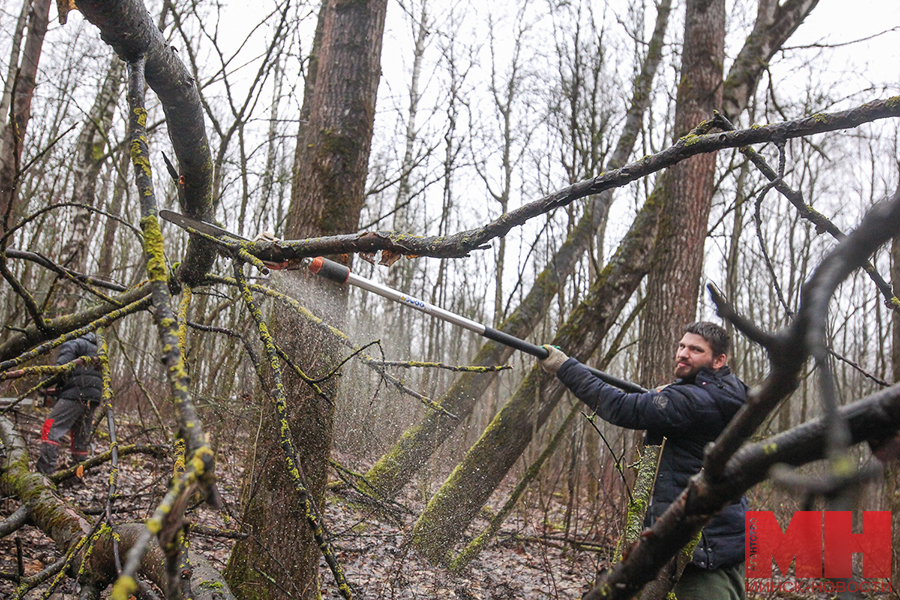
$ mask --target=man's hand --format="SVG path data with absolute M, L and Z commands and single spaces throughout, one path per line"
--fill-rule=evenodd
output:
M 283 241 L 270 232 L 266 231 L 260 233 L 251 241 L 256 242 L 276 242 Z
M 555 346 L 545 345 L 541 346 L 549 351 L 549 356 L 544 359 L 539 359 L 539 364 L 545 372 L 555 375 L 564 362 L 568 359 L 568 356 Z

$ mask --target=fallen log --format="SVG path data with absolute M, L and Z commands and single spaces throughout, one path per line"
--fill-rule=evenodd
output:
M 29 512 L 31 522 L 52 540 L 60 552 L 67 553 L 85 536 L 93 530 L 94 524 L 57 494 L 55 487 L 46 477 L 30 470 L 25 441 L 9 420 L 0 417 L 0 441 L 5 452 L 0 453 L 0 493 L 17 498 Z M 111 530 L 107 527 L 102 530 L 86 560 L 80 579 L 80 584 L 103 589 L 116 579 Z M 231 600 L 235 598 L 220 573 L 201 556 L 192 552 L 189 557 L 193 568 L 191 579 L 192 597 L 198 600 Z M 139 572 L 141 576 L 161 589 L 166 585 L 165 557 L 160 547 L 153 545 L 143 558 Z M 120 553 L 127 553 L 145 527 L 143 523 L 116 524 Z M 75 577 L 80 568 L 83 556 L 77 556 L 70 563 L 70 576 Z

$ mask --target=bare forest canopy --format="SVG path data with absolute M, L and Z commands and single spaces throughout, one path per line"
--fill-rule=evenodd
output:
M 252 4 L 126 0 L 16 0 L 0 9 L 0 276 L 0 495 L 0 593 L 23 599 L 60 590 L 74 598 L 220 598 L 411 597 L 449 593 L 411 583 L 426 570 L 458 597 L 503 548 L 543 556 L 541 586 L 516 588 L 515 578 L 483 585 L 525 597 L 656 598 L 678 567 L 679 553 L 728 502 L 746 492 L 757 509 L 889 510 L 899 519 L 900 305 L 892 282 L 900 277 L 899 91 L 895 76 L 899 8 L 872 0 L 872 22 L 831 23 L 834 0 L 534 2 L 326 1 L 321 5 L 285 0 Z M 553 343 L 582 361 L 648 387 L 671 374 L 673 316 L 721 320 L 736 339 L 730 367 L 751 386 L 748 403 L 706 453 L 704 468 L 648 534 L 634 535 L 642 484 L 630 467 L 656 472 L 635 435 L 596 420 L 527 355 L 381 298 L 269 264 L 326 254 L 366 277 L 533 344 Z M 54 366 L 57 347 L 90 331 L 99 335 L 100 357 L 88 360 L 104 377 L 90 460 L 47 477 L 33 469 L 45 410 L 37 396 L 77 365 Z M 190 233 L 158 219 L 163 209 L 222 226 L 235 237 Z M 399 540 L 390 560 L 365 538 Z M 76 475 L 88 482 L 89 496 L 65 487 Z

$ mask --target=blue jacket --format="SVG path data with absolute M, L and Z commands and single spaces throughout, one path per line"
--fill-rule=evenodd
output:
M 103 387 L 101 374 L 91 364 L 77 366 L 59 387 L 58 398 L 78 401 L 99 402 Z M 62 365 L 82 357 L 93 357 L 98 355 L 98 350 L 95 334 L 90 332 L 80 337 L 63 343 L 56 361 L 57 365 Z
M 715 372 L 702 368 L 692 381 L 679 380 L 658 390 L 644 393 L 627 393 L 603 382 L 592 374 L 577 360 L 568 358 L 556 375 L 575 395 L 606 421 L 625 428 L 646 430 L 647 443 L 658 444 L 666 437 L 652 499 L 645 522 L 648 526 L 665 511 L 687 485 L 690 478 L 701 470 L 706 445 L 716 439 L 746 400 L 746 386 L 725 367 Z M 728 506 L 705 527 L 693 556 L 693 564 L 704 569 L 714 569 L 743 562 L 745 550 L 744 542 L 746 499 L 742 498 Z

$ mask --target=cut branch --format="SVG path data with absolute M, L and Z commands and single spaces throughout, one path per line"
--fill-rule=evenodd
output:
M 801 119 L 731 131 L 700 135 L 687 135 L 665 150 L 572 185 L 511 211 L 482 227 L 464 231 L 448 236 L 416 236 L 405 233 L 374 231 L 290 241 L 260 242 L 242 242 L 239 247 L 264 261 L 277 262 L 319 255 L 386 250 L 396 254 L 445 258 L 465 257 L 473 250 L 486 248 L 485 244 L 536 217 L 585 197 L 628 184 L 694 156 L 724 149 L 784 140 L 838 130 L 855 128 L 864 123 L 900 116 L 900 95 L 889 99 L 878 100 L 844 111 L 833 113 L 818 113 Z

